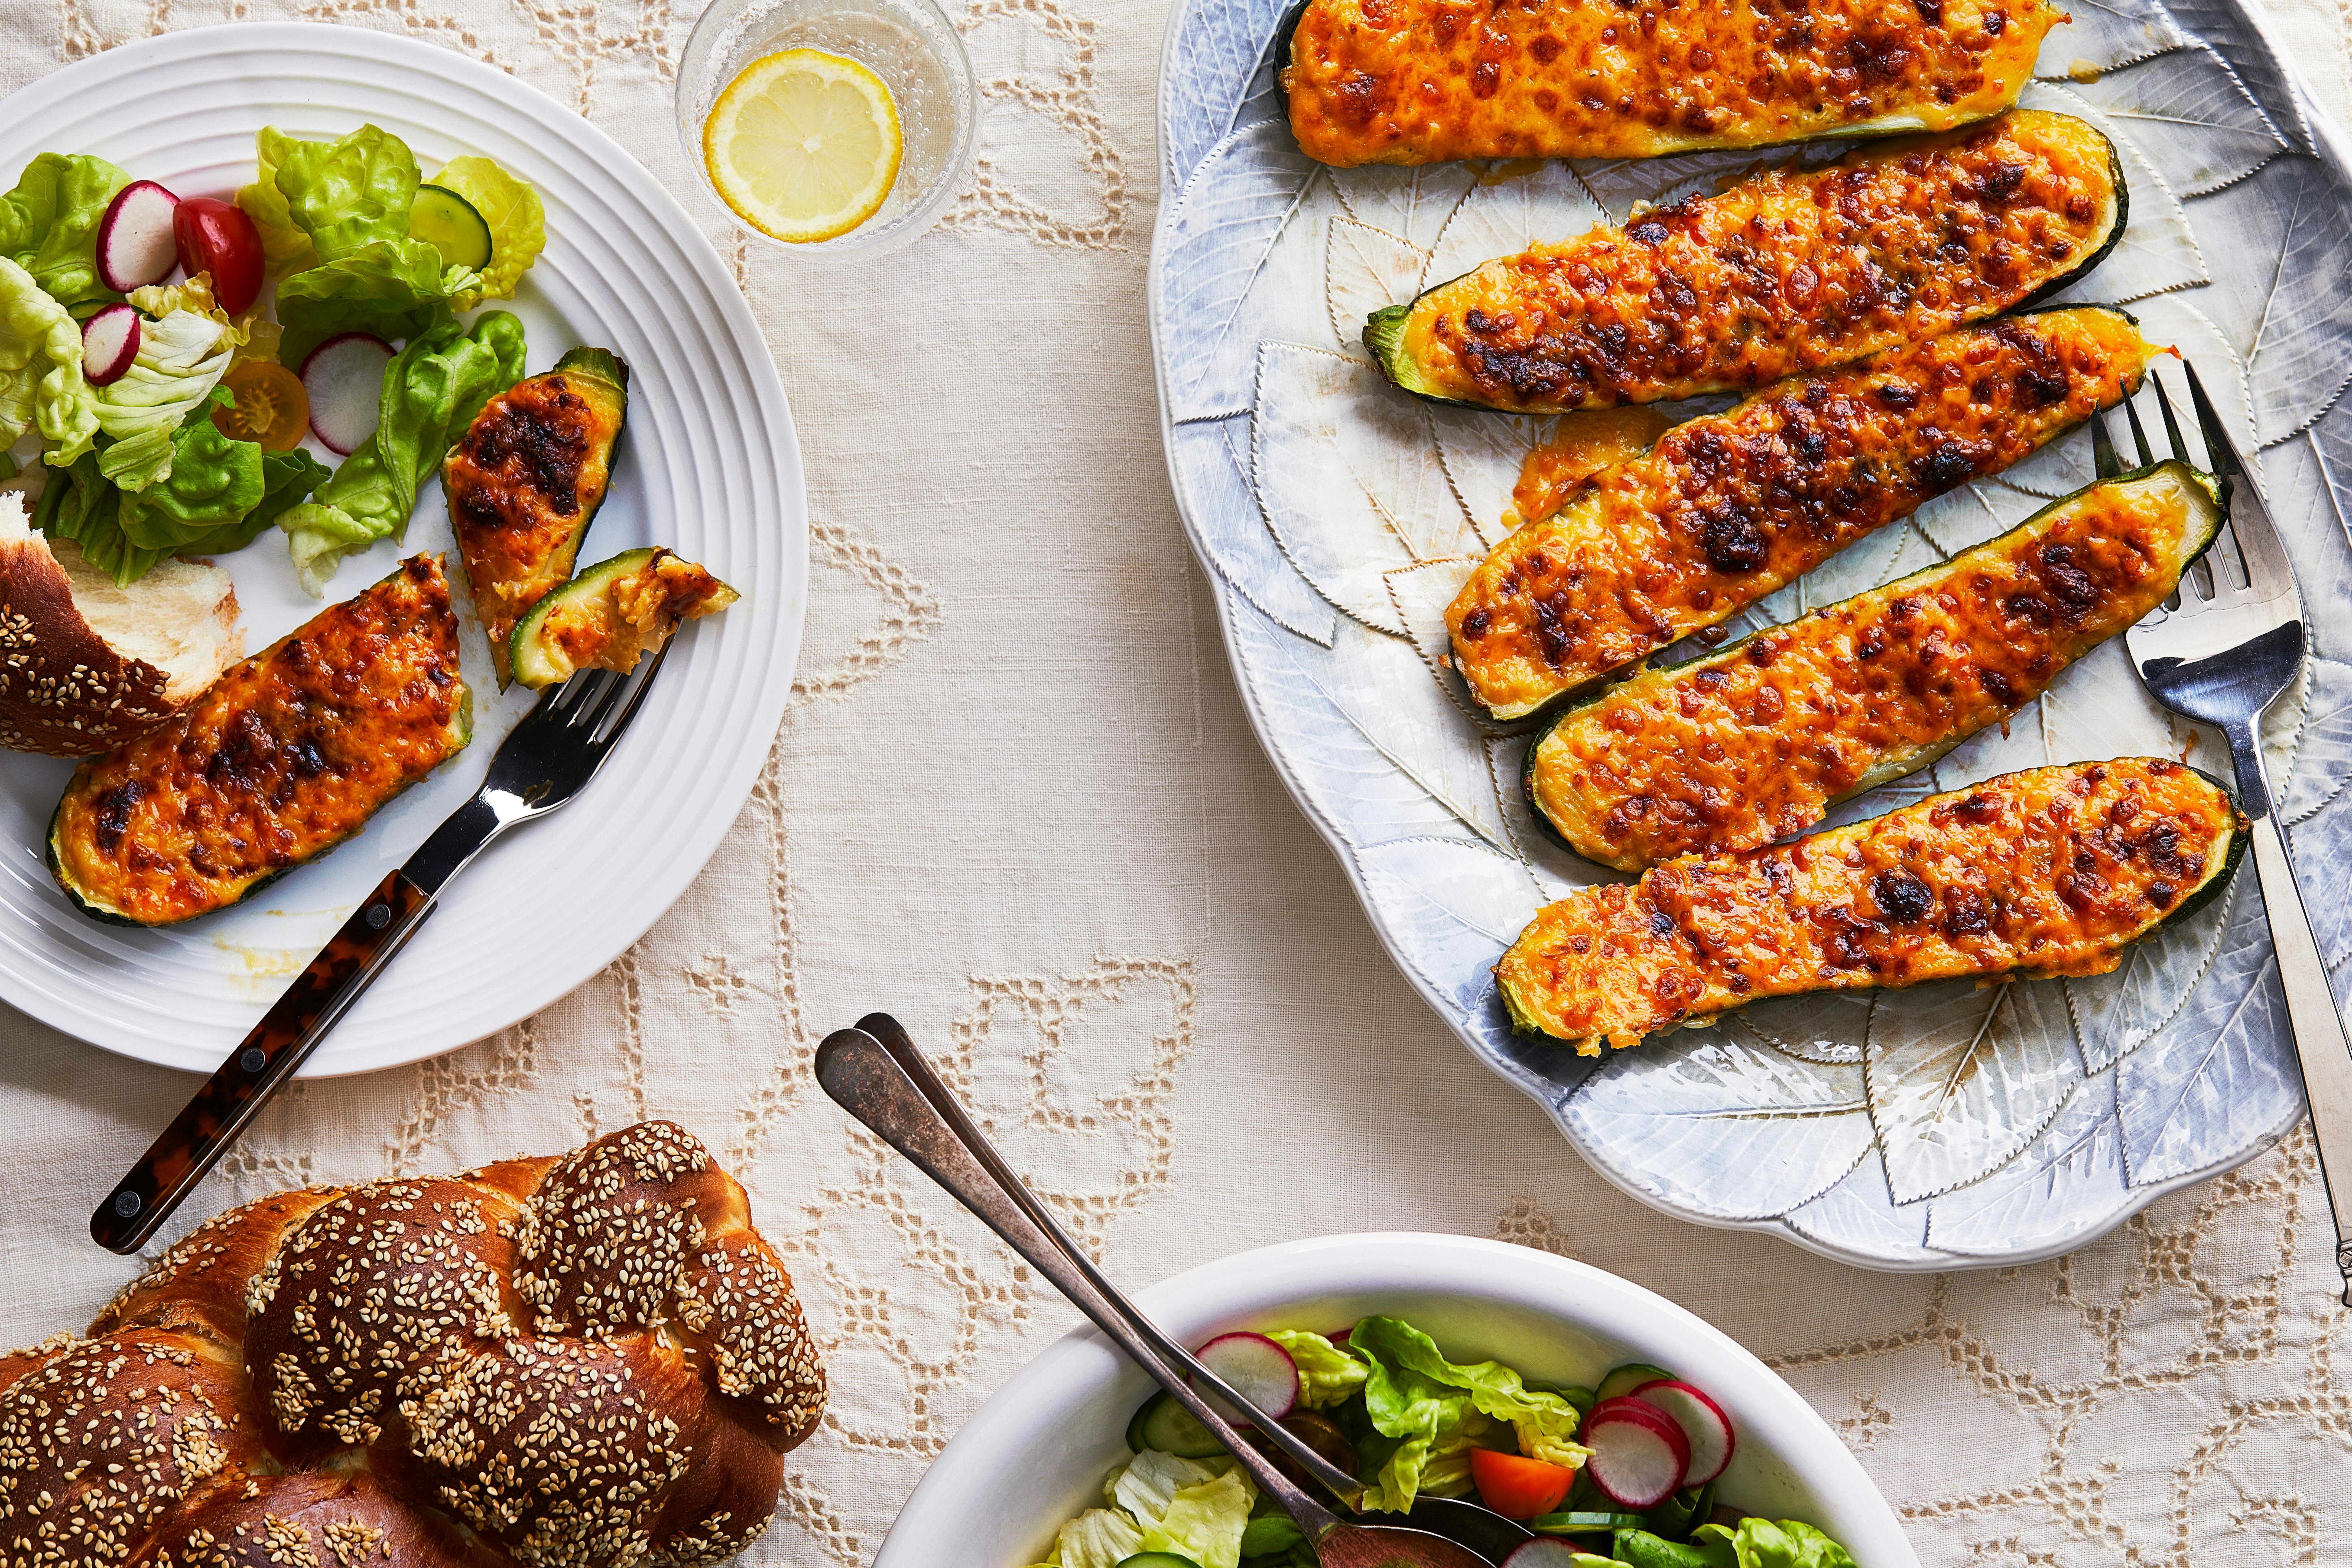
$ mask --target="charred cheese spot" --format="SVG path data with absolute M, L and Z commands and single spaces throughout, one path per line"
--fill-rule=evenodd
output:
M 2151 350 L 2126 317 L 2093 308 L 2042 314 L 1950 334 L 1850 367 L 1775 385 L 1727 412 L 1675 425 L 1643 456 L 1598 474 L 1555 515 L 1515 531 L 1473 575 L 1447 612 L 1457 664 L 1478 698 L 1500 716 L 1517 716 L 1736 612 L 1957 483 L 2002 470 L 2138 385 Z M 2020 378 L 2063 377 L 2063 396 L 2020 395 Z M 2035 580 L 2031 591 L 2043 599 L 2059 586 Z
M 2131 758 L 2021 772 L 1787 845 L 1732 855 L 1685 858 L 1654 867 L 1635 884 L 1588 888 L 1541 911 L 1497 965 L 1497 977 L 1514 1020 L 1595 1053 L 1602 1041 L 1622 1048 L 1660 1029 L 1719 1014 L 1753 999 L 1837 988 L 1904 986 L 1959 977 L 2086 976 L 2106 972 L 2193 887 L 2226 869 L 2242 821 L 2228 796 L 2210 780 L 2167 759 Z

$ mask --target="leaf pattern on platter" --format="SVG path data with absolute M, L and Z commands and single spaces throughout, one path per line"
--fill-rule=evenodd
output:
M 1409 638 L 1439 686 L 1463 716 L 1483 731 L 1496 727 L 1469 693 L 1452 664 L 1452 644 L 1444 612 L 1479 562 L 1476 557 L 1463 556 L 1439 559 L 1390 570 L 1382 575 L 1391 601 Z
M 2035 81 L 2020 97 L 2021 106 L 2074 115 L 2095 125 L 2115 143 L 2125 165 L 2129 198 L 2128 224 L 2116 246 L 2091 273 L 2055 296 L 2052 303 L 2126 304 L 2175 289 L 2194 287 L 2210 281 L 2206 261 L 2179 197 L 2168 188 L 2153 163 L 2124 131 L 2072 87 Z
M 1260 514 L 1236 441 L 1247 438 L 1243 417 L 1180 426 L 1171 433 L 1171 465 L 1187 504 L 1181 508 L 1192 537 L 1216 573 L 1234 591 L 1286 631 L 1327 649 L 1330 645 L 1336 616 L 1330 605 L 1290 564 Z
M 1930 1207 L 1925 1204 L 1898 1207 L 1892 1200 L 1882 1155 L 1874 1145 L 1845 1178 L 1817 1198 L 1785 1214 L 1782 1224 L 1801 1242 L 1842 1259 L 1868 1259 L 1880 1265 L 1905 1268 L 1930 1267 L 1950 1262 L 1952 1255 L 1930 1249 L 1925 1242 Z
M 2117 1096 L 2128 1171 L 2135 1186 L 2167 1181 L 2214 1165 L 2221 1151 L 2265 1143 L 2282 1134 L 2302 1113 L 2302 1084 L 2285 1024 L 2284 997 L 2260 890 L 2249 868 L 2242 868 L 2228 895 L 2231 907 L 2210 982 L 2198 988 L 2168 1029 L 2118 1064 Z
M 1439 458 L 1460 505 L 1488 550 L 1499 545 L 1510 530 L 1504 513 L 1513 507 L 1512 496 L 1528 452 L 1549 435 L 1558 423 L 1555 419 L 1433 406 L 1429 412 Z
M 1930 1205 L 1926 1241 L 1938 1250 L 1989 1260 L 2038 1255 L 2053 1245 L 2063 1245 L 2080 1225 L 2084 1207 L 2096 1205 L 2119 1220 L 2132 1207 L 2116 1107 L 2116 1074 L 2105 1071 L 2079 1083 L 2050 1126 L 2014 1159 L 1979 1182 L 1939 1196 Z
M 1728 1017 L 1724 1027 L 1751 1035 L 1773 1049 L 1814 1064 L 1860 1066 L 1866 1051 L 1872 998 L 1867 992 L 1836 991 L 1808 997 L 1775 998 L 1755 1003 Z
M 1367 625 L 1402 636 L 1407 632 L 1387 593 L 1383 572 L 1422 559 L 1486 552 L 1443 473 L 1419 402 L 1395 395 L 1379 371 L 1365 361 L 1301 344 L 1263 343 L 1252 423 L 1252 476 L 1259 507 L 1292 564 L 1330 603 Z
M 1982 988 L 1971 981 L 1945 982 L 1881 994 L 1873 1008 L 1863 1073 L 1895 1200 L 1907 1204 L 1977 1180 L 2011 1158 L 2047 1125 L 2084 1072 L 2061 988 L 2047 981 L 2006 980 Z
M 1499 784 L 1486 747 L 1461 744 L 1462 713 L 1433 678 L 1419 649 L 1405 639 L 1342 622 L 1336 632 L 1325 690 L 1351 724 L 1388 759 L 1478 836 L 1504 852 L 1516 855 L 1518 849 L 1502 818 Z
M 2074 78 L 2084 69 L 2108 72 L 2183 46 L 2187 37 L 2160 5 L 2122 4 L 2116 0 L 2068 0 L 2069 24 L 2054 28 L 2046 37 L 2034 74 L 2044 78 Z
M 1859 1068 L 1808 1062 L 1720 1029 L 1681 1031 L 1611 1056 L 1561 1107 L 1570 1137 L 1591 1146 L 1638 1142 L 1651 1152 L 1636 1177 L 1645 1191 L 1682 1210 L 1724 1219 L 1761 1219 L 1806 1203 L 1840 1182 L 1869 1149 L 1873 1134 Z M 1720 1164 L 1727 1161 L 1743 1176 L 1737 1184 L 1719 1181 Z
M 1449 997 L 1466 1012 L 1483 1007 L 1495 988 L 1490 971 L 1494 955 L 1533 918 L 1545 902 L 1524 863 L 1514 857 L 1456 839 L 1413 838 L 1371 846 L 1363 852 L 1359 862 L 1373 903 L 1390 920 L 1390 928 L 1416 938 L 1396 944 L 1425 988 Z
M 1331 186 L 1346 214 L 1359 222 L 1398 236 L 1424 252 L 1433 246 L 1454 211 L 1475 184 L 1476 176 L 1471 166 L 1460 162 L 1404 167 L 1370 165 L 1328 171 Z
M 2174 192 L 2185 197 L 2207 193 L 2243 178 L 2288 147 L 2270 119 L 2216 56 L 2200 45 L 2067 86 L 2127 134 Z
M 2042 504 L 2035 497 L 2014 519 L 2008 514 L 2021 507 L 1997 484 L 1971 486 L 1933 499 L 1914 513 L 1909 523 L 1945 559 L 1994 538 Z
M 1569 162 L 1548 159 L 1528 169 L 1514 163 L 1486 169 L 1450 214 L 1432 249 L 1420 287 L 1425 290 L 1473 270 L 1488 258 L 1516 255 L 1539 243 L 1565 243 L 1611 218 Z
M 1249 407 L 1249 377 L 1256 350 L 1257 335 L 1240 330 L 1245 303 L 1258 284 L 1268 257 L 1308 189 L 1318 168 L 1301 154 L 1285 122 L 1272 121 L 1239 130 L 1216 146 L 1169 213 L 1159 248 L 1164 264 L 1156 271 L 1161 324 L 1159 339 L 1171 390 L 1170 407 L 1176 421 L 1227 415 Z
M 2042 742 L 2042 765 L 2126 757 L 2178 756 L 2186 724 L 2158 705 L 2140 681 L 2126 644 L 2116 639 L 2096 648 L 2063 672 L 2043 693 L 2034 710 L 2012 721 L 2012 728 L 2029 723 L 2039 728 Z
M 2126 950 L 2122 966 L 2102 976 L 2069 977 L 2062 981 L 2088 1072 L 2100 1073 L 2155 1036 L 2178 1016 L 2191 991 L 2203 981 L 2222 941 L 2227 915 L 2222 900 L 2185 918 L 2169 921 Z
M 1329 218 L 1325 232 L 1325 292 L 1332 331 L 1339 350 L 1352 354 L 1365 352 L 1363 335 L 1368 316 L 1390 304 L 1412 298 L 1426 255 L 1400 237 L 1342 215 Z
M 2199 201 L 2201 220 L 2210 229 L 2238 235 L 2247 253 L 2247 265 L 2222 269 L 2200 302 L 2245 364 L 2259 443 L 2266 446 L 2305 428 L 2327 411 L 2352 376 L 2352 294 L 2343 285 L 2352 267 L 2352 225 L 2344 223 L 2344 196 L 2323 163 L 2306 155 L 2276 158 L 2245 180 Z M 2210 221 L 2201 210 L 2215 208 Z
M 2300 825 L 2343 795 L 2352 778 L 2352 666 L 2333 659 L 2313 658 L 2307 664 L 2305 710 L 2291 781 L 2284 793 L 2282 819 L 2291 826 Z
M 1171 57 L 1182 57 L 1187 68 L 1161 75 L 1160 122 L 1168 160 L 1167 183 L 1181 190 L 1217 142 L 1243 120 L 1235 110 L 1271 74 L 1265 63 L 1281 15 L 1291 0 L 1235 0 L 1230 4 L 1182 6 L 1175 25 L 1181 31 L 1170 43 Z
M 2273 55 L 2240 9 L 2239 0 L 2163 0 L 2163 7 L 2184 32 L 2209 44 L 2212 53 L 2247 90 L 2295 150 L 2308 152 L 2315 143 L 2300 98 L 2284 64 Z

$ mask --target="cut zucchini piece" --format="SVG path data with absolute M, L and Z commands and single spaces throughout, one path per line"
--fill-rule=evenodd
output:
M 514 680 L 534 689 L 562 682 L 584 667 L 629 672 L 644 653 L 662 645 L 683 622 L 718 612 L 737 601 L 738 593 L 704 569 L 683 559 L 667 549 L 656 547 L 628 551 L 593 566 L 542 598 L 514 629 L 509 646 Z
M 236 904 L 278 875 L 319 857 L 360 831 L 373 814 L 464 747 L 470 736 L 470 694 L 460 674 L 457 618 L 438 557 L 417 556 L 357 597 L 326 610 L 294 632 L 227 673 L 202 697 L 161 729 L 78 767 L 53 816 L 47 844 L 48 863 L 60 886 L 85 914 L 111 924 L 153 926 L 185 921 Z
M 1835 0 L 1775 15 L 1748 4 L 1696 5 L 1667 0 L 1529 0 L 1465 12 L 1455 0 L 1303 0 L 1284 21 L 1274 54 L 1292 129 L 1307 156 L 1339 167 L 1494 158 L 1637 158 L 1716 148 L 1761 147 L 1813 138 L 1947 131 L 2007 110 L 2032 75 L 2042 37 L 2064 15 L 2044 0 L 1941 0 L 1940 5 Z
M 410 217 L 410 235 L 434 245 L 446 264 L 481 270 L 488 267 L 494 247 L 491 227 L 471 203 L 452 190 L 430 183 L 420 185 L 413 201 Z
M 1841 363 L 2029 305 L 2087 274 L 2122 235 L 2128 195 L 2115 147 L 2087 121 L 2047 111 L 2017 110 L 1974 129 L 1872 146 L 1822 168 L 1773 167 L 1724 189 L 1640 213 L 1624 227 L 1599 226 L 1578 238 L 1497 259 L 1369 318 L 1364 342 L 1395 386 L 1434 400 L 1518 413 L 1570 411 L 1749 391 L 1788 376 Z
M 1522 717 L 1740 610 L 1937 496 L 2008 467 L 2137 388 L 2154 352 L 2125 313 L 2087 306 L 2008 319 L 1885 352 L 1864 364 L 1780 382 L 1725 413 L 1676 424 L 1642 458 L 1601 472 L 1559 512 L 1517 529 L 1474 573 L 1446 612 L 1456 663 L 1475 695 L 1499 718 Z
M 1686 857 L 1654 867 L 1634 883 L 1588 887 L 1542 910 L 1504 956 L 1495 972 L 1514 1028 L 1555 1038 L 1589 1055 L 1672 1027 L 1699 1025 L 1755 1000 L 1835 989 L 1903 987 L 1941 979 L 2091 976 L 2116 968 L 2132 941 L 2204 905 L 2224 886 L 2248 841 L 2247 824 L 2221 782 L 2170 759 L 2138 758 L 2021 770 L 1788 844 L 1736 854 Z
M 1538 821 L 1565 846 L 1603 865 L 1633 873 L 1681 854 L 1750 849 L 1812 828 L 1839 802 L 1930 764 L 1971 734 L 2017 714 L 2071 664 L 2164 603 L 2184 570 L 2211 545 L 2225 514 L 2218 481 L 2176 461 L 2089 486 L 2045 507 L 2009 532 L 1942 563 L 1744 639 L 1695 661 L 1641 673 L 1563 714 L 1528 747 L 1522 783 Z
M 627 371 L 619 360 L 605 350 L 583 348 L 566 353 L 552 371 L 520 382 L 488 403 L 445 461 L 443 476 L 455 535 L 465 561 L 477 614 L 488 633 L 500 686 L 510 685 L 509 640 L 517 623 L 543 596 L 572 575 L 582 540 L 605 497 L 625 420 Z

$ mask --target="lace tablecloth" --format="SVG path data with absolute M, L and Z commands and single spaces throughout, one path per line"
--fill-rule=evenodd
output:
M 300 1084 L 267 1113 L 185 1218 L 276 1186 L 440 1169 L 561 1146 L 653 1114 L 693 1127 L 750 1185 L 764 1230 L 789 1257 L 826 1348 L 835 1392 L 822 1431 L 796 1454 L 776 1525 L 749 1556 L 761 1563 L 864 1563 L 927 1463 L 990 1393 L 1075 1316 L 920 1176 L 848 1124 L 808 1077 L 813 1040 L 871 1008 L 888 1008 L 955 1069 L 998 1141 L 1128 1285 L 1282 1238 L 1370 1228 L 1455 1230 L 1570 1253 L 1664 1292 L 1726 1328 L 1785 1373 L 1855 1448 L 1932 1563 L 2315 1564 L 2344 1562 L 2352 1532 L 2352 1385 L 2339 1379 L 2326 1210 L 2306 1137 L 2157 1207 L 2067 1260 L 1990 1272 L 1904 1278 L 1853 1271 L 1772 1240 L 1660 1219 L 1585 1169 L 1531 1104 L 1476 1067 L 1389 967 L 1328 853 L 1276 783 L 1246 726 L 1165 479 L 1142 302 L 1155 187 L 1152 87 L 1166 13 L 1158 0 L 952 0 L 985 88 L 978 172 L 940 233 L 856 267 L 796 266 L 741 242 L 697 189 L 668 115 L 693 0 L 0 0 L 10 37 L 0 89 L 152 30 L 287 14 L 411 33 L 521 75 L 611 131 L 680 192 L 742 280 L 791 393 L 810 469 L 814 589 L 795 697 L 759 788 L 705 875 L 639 945 L 579 993 L 520 1027 L 437 1061 L 371 1077 Z M 28 1342 L 86 1321 L 130 1270 L 84 1239 L 89 1205 L 191 1091 L 192 1078 L 128 1064 L 0 1011 L 0 1103 L 13 1194 L 0 1233 L 0 1342 Z M 2317 99 L 2352 117 L 2352 25 L 2334 0 L 2280 0 L 2275 14 Z

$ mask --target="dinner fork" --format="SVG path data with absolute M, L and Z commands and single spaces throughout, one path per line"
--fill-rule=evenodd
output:
M 2189 393 L 2210 458 L 2208 467 L 2226 486 L 2224 530 L 2200 565 L 2180 578 L 2175 601 L 2126 631 L 2126 643 L 2141 679 L 2157 701 L 2177 714 L 2219 729 L 2228 742 L 2242 812 L 2251 823 L 2252 858 L 2269 921 L 2322 1172 L 2338 1239 L 2336 1259 L 2347 1306 L 2352 1304 L 2352 1047 L 2296 881 L 2260 741 L 2262 715 L 2295 684 L 2305 656 L 2305 631 L 2294 569 L 2253 476 L 2221 423 L 2193 366 L 2183 361 Z M 2095 468 L 2102 479 L 2120 476 L 2123 467 L 2103 418 L 2093 416 Z M 2163 382 L 2150 372 L 2173 456 L 2190 462 Z M 2136 408 L 2124 404 L 2143 466 L 2157 461 Z
M 827 1037 L 816 1051 L 815 1075 L 824 1092 L 933 1178 L 1054 1284 L 1232 1454 L 1255 1484 L 1301 1527 L 1325 1568 L 1487 1568 L 1506 1554 L 1507 1544 L 1479 1551 L 1429 1530 L 1345 1520 L 1303 1490 L 1237 1432 L 1192 1385 L 1193 1378 L 1240 1409 L 1248 1403 L 1153 1324 L 1093 1266 L 986 1141 L 894 1019 L 877 1013 Z M 1350 1495 L 1362 1485 L 1272 1421 L 1257 1429 L 1317 1478 Z M 1516 1544 L 1533 1539 L 1531 1532 L 1492 1514 Z
M 89 1225 L 93 1240 L 118 1254 L 135 1251 L 177 1207 L 434 911 L 442 888 L 501 832 L 566 805 L 596 775 L 639 710 L 668 648 L 665 643 L 635 677 L 599 671 L 577 676 L 546 692 L 497 749 L 481 787 L 432 833 L 404 864 L 379 883 L 95 1210 Z

